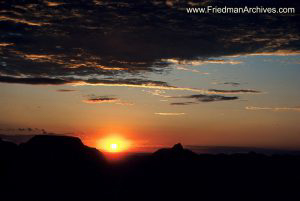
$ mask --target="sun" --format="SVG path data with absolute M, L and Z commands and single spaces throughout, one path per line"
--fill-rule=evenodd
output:
M 111 136 L 101 139 L 99 139 L 97 143 L 97 147 L 101 150 L 105 151 L 106 152 L 122 152 L 128 150 L 130 146 L 130 141 L 120 136 Z
M 112 150 L 116 150 L 118 148 L 117 144 L 111 144 L 111 146 L 110 146 Z

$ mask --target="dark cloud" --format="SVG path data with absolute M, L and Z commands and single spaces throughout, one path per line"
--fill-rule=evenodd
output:
M 184 98 L 192 98 L 197 100 L 201 102 L 207 102 L 224 101 L 232 100 L 236 100 L 239 98 L 236 96 L 230 96 L 214 95 L 197 94 L 196 95 L 184 96 Z
M 23 84 L 42 85 L 55 85 L 70 84 L 76 86 L 84 85 L 101 86 L 120 86 L 135 87 L 144 88 L 157 89 L 170 90 L 191 91 L 204 93 L 223 94 L 230 94 L 253 93 L 260 93 L 255 90 L 225 90 L 209 89 L 209 90 L 193 88 L 172 86 L 165 82 L 161 81 L 156 81 L 144 79 L 131 78 L 123 79 L 114 78 L 106 79 L 98 79 L 94 78 L 90 79 L 79 79 L 70 77 L 66 78 L 59 78 L 37 77 L 21 78 L 13 76 L 0 76 L 0 82 L 9 83 Z M 68 92 L 71 90 L 60 90 L 60 92 Z
M 230 90 L 224 90 L 214 89 L 210 89 L 207 91 L 213 92 L 227 94 L 225 93 L 232 94 L 245 94 L 249 93 L 250 94 L 254 94 L 261 93 L 260 91 L 251 89 L 246 89 Z
M 238 86 L 242 83 L 234 82 L 224 82 L 223 84 L 225 85 Z
M 196 104 L 196 102 L 172 102 L 174 103 L 170 103 L 170 105 L 174 105 L 183 106 L 187 105 Z
M 36 77 L 32 77 L 24 78 L 20 77 L 4 76 L 0 76 L 0 82 L 7 83 L 25 84 L 40 85 L 60 85 L 69 83 L 69 81 L 63 79 L 55 78 L 50 78 Z
M 118 104 L 116 105 L 131 106 L 135 104 L 128 102 L 127 102 L 113 96 L 97 96 L 93 94 L 89 95 L 87 95 L 87 99 L 83 100 L 82 102 L 90 104 L 96 104 L 109 103 Z
M 85 84 L 90 85 L 111 85 L 109 84 L 116 85 L 133 85 L 158 86 L 171 87 L 173 86 L 169 86 L 166 82 L 159 81 L 155 81 L 143 79 L 134 79 L 130 78 L 126 79 L 113 79 L 115 78 L 107 79 L 95 79 L 97 78 L 89 79 L 76 79 L 72 77 L 64 78 L 59 78 L 37 77 L 29 77 L 7 76 L 0 76 L 0 82 L 7 83 L 25 84 L 40 85 L 60 85 L 64 84 L 85 85 Z
M 55 91 L 60 92 L 73 92 L 78 90 L 66 89 L 59 89 Z
M 172 97 L 173 98 L 179 98 L 190 99 L 194 99 L 198 101 L 199 102 L 208 102 L 225 101 L 236 100 L 240 98 L 236 96 L 231 96 L 215 95 L 199 94 L 195 94 L 193 95 L 186 96 L 182 96 Z M 194 104 L 197 102 L 176 102 L 174 103 L 169 104 L 171 105 L 187 105 Z
M 257 110 L 272 111 L 276 111 L 274 112 L 281 111 L 293 111 L 300 112 L 300 108 L 299 106 L 293 107 L 262 107 L 250 106 L 246 106 L 245 109 L 248 110 L 259 111 Z
M 297 12 L 300 2 L 292 0 L 245 0 L 241 1 L 233 0 L 204 1 L 192 0 L 187 1 L 183 0 L 174 1 L 158 0 L 154 1 L 146 0 L 137 1 L 127 0 L 91 0 L 81 1 L 61 0 L 53 2 L 43 1 L 28 1 L 18 0 L 14 1 L 1 1 L 0 23 L 0 54 L 1 60 L 0 67 L 1 81 L 9 83 L 36 84 L 63 84 L 71 82 L 70 77 L 76 77 L 76 81 L 85 81 L 89 79 L 99 79 L 108 78 L 115 80 L 120 78 L 124 79 L 148 72 L 160 73 L 169 69 L 168 59 L 175 59 L 179 61 L 186 61 L 197 60 L 204 61 L 219 57 L 240 55 L 277 54 L 292 54 L 299 51 L 300 43 L 299 29 L 300 23 L 300 15 L 258 14 L 225 14 L 186 14 L 185 7 L 209 5 L 214 6 L 233 6 L 240 7 L 246 5 L 250 6 L 281 7 L 295 7 Z M 143 83 L 139 81 L 134 83 L 138 85 Z
M 88 103 L 114 103 L 120 100 L 116 99 L 118 98 L 106 96 L 102 96 L 88 95 L 89 98 L 87 100 L 83 100 L 83 102 Z
M 93 85 L 102 84 L 107 84 L 107 85 L 111 84 L 128 85 L 137 85 L 160 86 L 171 87 L 166 82 L 160 81 L 155 81 L 143 79 L 137 79 L 130 78 L 126 79 L 92 79 L 84 80 L 85 83 L 90 84 L 95 84 Z
M 222 82 L 214 81 L 216 82 L 212 82 L 211 84 L 218 85 L 229 85 L 233 87 L 237 87 L 243 84 L 247 84 L 247 82 Z

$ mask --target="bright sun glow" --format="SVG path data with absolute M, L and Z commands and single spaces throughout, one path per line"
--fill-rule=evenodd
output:
M 112 150 L 116 150 L 118 146 L 116 145 L 118 144 L 111 144 L 111 148 Z
M 98 148 L 104 151 L 109 152 L 121 152 L 127 150 L 130 146 L 130 142 L 127 140 L 119 136 L 112 136 L 108 137 L 98 140 Z

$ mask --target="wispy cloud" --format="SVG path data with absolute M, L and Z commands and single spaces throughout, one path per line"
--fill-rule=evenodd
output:
M 260 107 L 252 106 L 248 106 L 244 108 L 247 110 L 255 110 L 253 111 L 259 110 L 274 111 L 274 112 L 281 111 L 291 111 L 300 112 L 300 107 Z
M 165 82 L 161 81 L 157 81 L 138 79 L 92 79 L 84 80 L 76 79 L 71 77 L 65 78 L 33 77 L 26 77 L 4 76 L 0 76 L 0 82 L 9 83 L 23 84 L 42 85 L 59 85 L 68 84 L 74 86 L 105 86 L 122 87 L 143 88 L 161 90 L 189 91 L 196 92 L 203 94 L 256 94 L 261 93 L 260 91 L 249 89 L 228 90 L 208 89 L 192 88 L 186 87 L 174 86 L 170 85 Z M 160 93 L 159 91 L 155 91 L 156 95 Z M 160 96 L 164 96 L 161 92 Z
M 49 25 L 50 23 L 45 22 L 31 21 L 21 18 L 16 18 L 8 16 L 6 16 L 2 15 L 1 17 L 0 15 L 0 21 L 12 21 L 10 22 L 25 24 L 31 26 L 40 26 Z
M 105 97 L 93 97 L 95 98 L 90 98 L 86 100 L 83 100 L 83 102 L 88 103 L 95 104 L 110 103 L 115 103 L 119 101 L 117 98 Z
M 236 100 L 239 98 L 236 96 L 230 96 L 214 95 L 198 94 L 194 94 L 196 95 L 182 96 L 181 98 L 195 99 L 200 102 L 207 102 L 224 101 L 232 100 Z
M 236 82 L 224 82 L 223 84 L 225 85 L 238 86 L 242 83 Z
M 238 55 L 241 56 L 295 56 L 300 55 L 300 51 L 298 50 L 275 50 L 277 51 L 264 52 L 250 53 L 242 55 Z
M 49 1 L 45 1 L 46 4 L 50 7 L 54 7 L 59 6 L 65 4 L 64 2 L 57 2 Z
M 167 95 L 166 96 L 166 92 L 163 90 L 155 89 L 157 90 L 142 90 L 145 92 L 150 94 L 154 96 L 160 96 L 158 97 L 169 98 L 173 96 Z
M 23 77 L 5 76 L 0 76 L 0 82 L 7 83 L 24 84 L 41 85 L 60 85 L 72 83 L 73 81 L 63 79 L 59 78 L 38 77 Z
M 119 105 L 130 106 L 134 105 L 133 104 L 133 103 L 126 102 L 114 97 L 106 96 L 102 96 L 88 95 L 89 98 L 85 100 L 82 101 L 85 103 L 92 104 L 96 104 L 111 103 Z
M 73 82 L 73 84 L 71 85 L 78 86 L 82 85 L 99 86 L 116 86 L 123 87 L 144 88 L 152 89 L 167 90 L 189 91 L 197 92 L 205 94 L 256 94 L 261 93 L 260 91 L 256 90 L 249 89 L 229 90 L 208 89 L 191 88 L 187 87 L 173 86 L 169 85 L 166 83 L 158 81 L 145 81 L 141 80 L 141 82 L 130 82 L 130 80 L 122 82 L 121 79 L 118 83 L 118 80 L 114 81 L 105 80 L 91 81 L 93 82 L 86 80 L 88 81 Z
M 236 87 L 242 84 L 238 82 L 213 82 L 210 84 L 221 85 L 229 85 L 235 87 Z
M 157 112 L 159 113 L 155 113 L 153 114 L 164 116 L 176 116 L 185 115 L 185 113 L 172 113 L 174 112 L 167 113 Z
M 215 92 L 217 94 L 257 94 L 262 93 L 261 91 L 250 89 L 244 89 L 230 90 L 226 90 L 212 89 L 207 90 L 210 92 Z
M 181 70 L 190 72 L 197 73 L 205 75 L 211 74 L 207 72 L 202 72 L 198 70 L 194 69 L 192 69 L 182 66 L 176 66 L 177 71 L 178 70 Z
M 4 47 L 14 45 L 14 43 L 0 42 L 0 47 Z
M 55 91 L 60 92 L 73 92 L 78 90 L 68 89 L 59 89 Z
M 174 105 L 177 106 L 175 105 L 179 106 L 183 106 L 187 105 L 196 104 L 196 102 L 172 102 L 174 103 L 170 103 L 170 105 Z
M 197 94 L 193 94 L 195 95 L 181 96 L 174 96 L 170 98 L 176 98 L 193 99 L 197 101 L 197 102 L 188 101 L 182 102 L 176 102 L 170 103 L 170 105 L 177 106 L 184 106 L 193 104 L 197 104 L 199 102 L 206 102 L 204 103 L 212 102 L 223 101 L 227 101 L 236 100 L 240 98 L 236 96 L 229 96 L 217 95 Z
M 195 60 L 183 60 L 172 58 L 174 59 L 162 59 L 163 62 L 166 62 L 172 64 L 182 65 L 199 66 L 207 64 L 226 64 L 235 65 L 243 63 L 242 61 L 230 60 L 221 60 L 216 59 L 202 60 L 201 59 Z M 186 70 L 186 68 L 182 67 L 178 67 L 182 69 L 182 70 Z M 188 68 L 187 70 L 189 70 Z

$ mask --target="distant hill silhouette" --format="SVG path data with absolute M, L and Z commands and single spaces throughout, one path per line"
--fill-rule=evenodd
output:
M 16 144 L 19 144 L 27 142 L 28 140 L 35 136 L 36 135 L 26 135 L 22 134 L 24 135 L 20 134 L 18 135 L 16 134 L 12 135 L 0 134 L 0 138 L 4 139 L 3 140 L 12 142 Z
M 249 147 L 229 146 L 193 146 L 189 145 L 191 146 L 186 146 L 194 152 L 200 154 L 226 154 L 245 153 L 254 152 L 268 155 L 279 154 L 283 154 L 300 155 L 300 151 L 298 150 L 289 150 L 281 149 L 267 148 Z
M 141 201 L 168 200 L 172 201 L 195 200 L 215 201 L 226 200 L 236 201 L 245 200 L 256 200 L 260 201 L 275 200 L 299 201 L 300 193 L 297 184 L 300 180 L 300 156 L 294 155 L 275 155 L 269 156 L 253 152 L 245 154 L 197 154 L 185 148 L 179 143 L 170 148 L 163 148 L 149 155 L 141 155 L 133 156 L 118 163 L 109 163 L 97 149 L 85 146 L 79 138 L 66 136 L 39 135 L 32 138 L 27 142 L 18 145 L 0 139 L 0 199 L 6 201 L 21 201 L 25 200 L 40 201 L 74 201 L 85 200 L 89 201 L 108 200 L 122 200 Z
M 5 160 L 10 160 L 13 156 L 14 158 L 17 152 L 17 145 L 11 142 L 3 141 L 0 137 L 0 161 L 4 162 L 1 164 L 5 164 L 4 161 Z
M 83 144 L 79 138 L 66 136 L 44 135 L 39 135 L 32 137 L 28 142 L 23 143 L 18 146 L 10 142 L 1 143 L 1 147 L 4 147 L 6 154 L 11 155 L 12 152 L 17 154 L 7 162 L 11 165 L 7 167 L 5 176 L 7 182 L 3 184 L 7 190 L 2 193 L 8 195 L 5 199 L 22 200 L 24 195 L 29 200 L 58 200 L 57 196 L 59 195 L 59 199 L 66 200 L 78 198 L 83 198 L 84 194 L 93 189 L 92 187 L 98 188 L 104 184 L 94 185 L 104 177 L 102 174 L 106 165 L 106 161 L 103 155 L 97 149 L 88 147 Z M 18 194 L 14 193 L 14 189 L 18 189 Z M 10 150 L 8 145 L 12 147 Z M 11 182 L 11 188 L 9 188 Z
M 60 163 L 64 163 L 67 164 L 77 162 L 77 163 L 82 162 L 89 163 L 87 162 L 96 163 L 101 162 L 105 160 L 103 155 L 96 149 L 84 145 L 79 138 L 75 137 L 65 136 L 41 135 L 37 135 L 32 138 L 27 142 L 20 145 L 21 155 L 26 158 L 27 157 L 34 160 L 39 159 L 40 161 L 61 160 Z
M 158 158 L 168 160 L 181 159 L 181 160 L 194 158 L 198 156 L 197 154 L 187 149 L 184 149 L 182 145 L 180 143 L 176 144 L 171 148 L 164 148 L 160 149 L 152 154 L 156 158 Z

